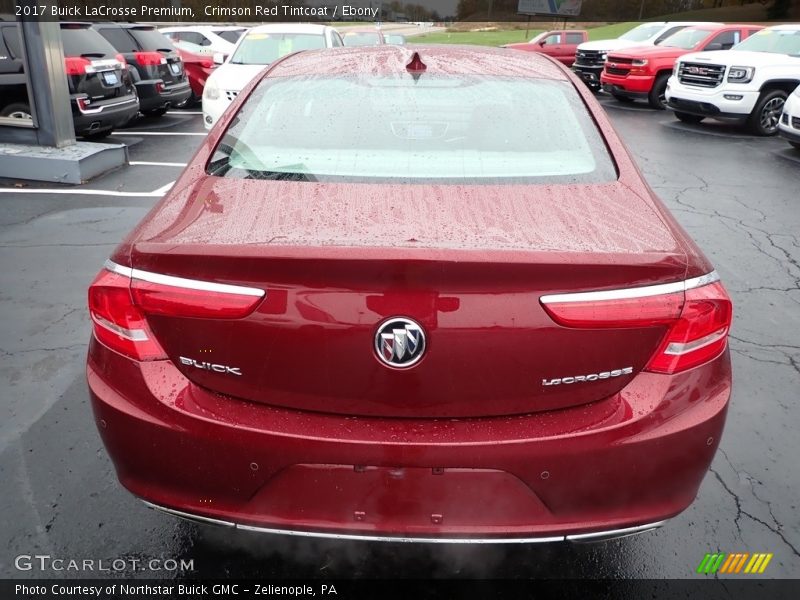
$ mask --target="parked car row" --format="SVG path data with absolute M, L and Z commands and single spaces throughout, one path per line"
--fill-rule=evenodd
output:
M 740 24 L 659 22 L 641 24 L 617 39 L 587 42 L 577 45 L 573 59 L 566 58 L 559 44 L 586 32 L 551 31 L 541 34 L 526 44 L 511 44 L 503 47 L 549 55 L 566 64 L 572 63 L 572 70 L 593 91 L 603 90 L 622 103 L 643 100 L 656 109 L 671 109 L 680 121 L 697 124 L 708 118 L 743 124 L 754 134 L 765 136 L 779 134 L 787 139 L 793 147 L 800 149 L 800 24 L 784 24 L 765 28 L 759 25 Z
M 64 67 L 70 98 L 76 137 L 98 139 L 106 136 L 114 129 L 128 123 L 141 112 L 148 116 L 161 116 L 171 106 L 180 105 L 191 97 L 192 91 L 182 59 L 173 44 L 152 26 L 133 23 L 113 23 L 60 22 L 60 31 L 65 59 Z M 21 37 L 16 21 L 5 21 L 0 23 L 0 116 L 31 120 L 33 112 L 27 93 Z

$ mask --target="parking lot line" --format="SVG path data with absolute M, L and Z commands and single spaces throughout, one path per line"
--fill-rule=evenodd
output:
M 188 163 L 170 162 L 164 162 L 142 161 L 129 161 L 128 165 L 135 166 L 156 166 L 179 167 L 186 167 Z
M 167 114 L 174 115 L 203 115 L 202 111 L 167 111 L 166 115 Z
M 149 136 L 207 136 L 207 133 L 187 132 L 158 132 L 142 131 L 127 130 L 123 131 L 115 131 L 111 133 L 111 135 L 128 136 L 126 135 Z
M 31 189 L 9 188 L 0 188 L 0 193 L 25 194 L 76 195 L 110 196 L 119 197 L 158 197 L 163 196 L 164 192 L 160 189 L 150 192 L 125 192 L 113 190 L 90 190 L 78 188 L 72 189 L 47 189 L 39 188 Z
M 174 185 L 175 181 L 172 181 L 150 193 L 154 195 L 162 196 Z

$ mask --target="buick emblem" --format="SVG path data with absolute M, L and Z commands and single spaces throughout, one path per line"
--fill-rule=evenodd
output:
M 419 324 L 409 319 L 400 317 L 393 317 L 380 324 L 375 334 L 374 347 L 378 359 L 387 366 L 402 369 L 408 368 L 416 364 L 422 357 L 426 348 L 426 340 L 424 331 Z

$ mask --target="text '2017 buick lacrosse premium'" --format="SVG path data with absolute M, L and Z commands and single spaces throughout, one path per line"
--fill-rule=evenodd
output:
M 597 102 L 565 68 L 547 57 L 489 49 L 384 46 L 297 53 L 275 62 L 239 95 L 169 192 L 117 248 L 88 290 L 93 330 L 87 370 L 95 418 L 122 485 L 152 506 L 188 518 L 257 531 L 378 540 L 492 542 L 601 539 L 653 529 L 691 504 L 719 443 L 732 387 L 727 341 L 732 305 L 711 264 L 648 187 Z

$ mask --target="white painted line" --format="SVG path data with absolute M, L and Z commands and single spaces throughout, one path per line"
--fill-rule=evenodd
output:
M 0 193 L 29 194 L 71 195 L 88 195 L 101 196 L 124 197 L 160 197 L 164 195 L 161 189 L 151 192 L 126 192 L 111 190 L 81 189 L 82 188 L 66 189 L 62 188 L 56 189 L 46 189 L 38 188 L 34 189 L 16 188 L 0 188 Z
M 128 165 L 137 166 L 156 166 L 179 167 L 186 167 L 188 163 L 168 162 L 162 162 L 140 161 L 130 161 Z
M 163 186 L 151 192 L 127 192 L 112 190 L 102 190 L 73 188 L 69 189 L 63 188 L 53 189 L 35 188 L 31 189 L 23 188 L 0 188 L 0 193 L 40 194 L 79 195 L 109 196 L 116 197 L 161 197 L 174 185 L 175 181 L 171 181 Z
M 150 193 L 153 195 L 162 196 L 166 193 L 166 192 L 170 190 L 173 185 L 174 185 L 175 181 L 172 181 L 157 189 Z
M 133 136 L 201 136 L 205 137 L 208 133 L 179 132 L 160 132 L 138 131 L 115 131 L 111 133 L 111 135 L 126 136 L 130 135 Z
M 167 114 L 176 115 L 203 115 L 202 111 L 184 111 L 181 110 L 177 111 L 167 111 L 166 115 Z

